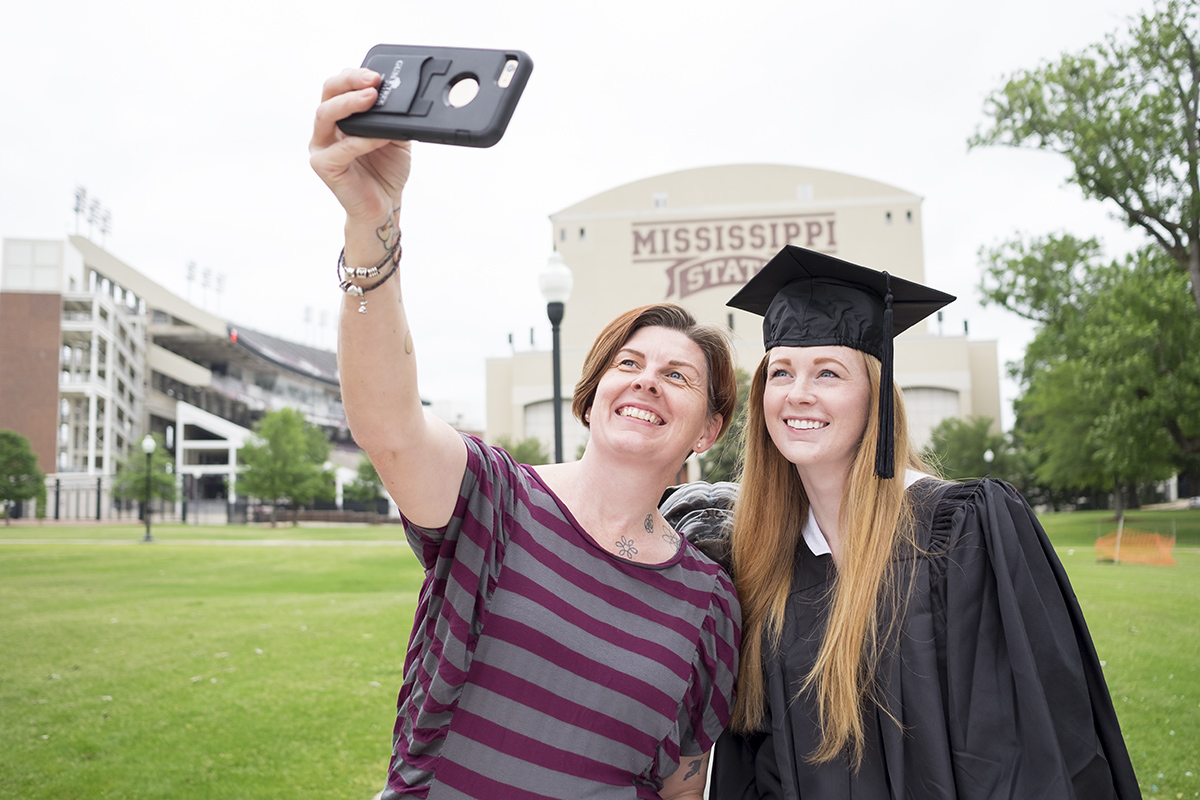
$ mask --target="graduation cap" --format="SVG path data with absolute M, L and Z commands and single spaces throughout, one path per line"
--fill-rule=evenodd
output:
M 894 477 L 894 411 L 892 394 L 893 372 L 893 338 L 957 298 L 928 287 L 797 246 L 787 245 L 776 255 L 727 302 L 728 306 L 764 316 L 763 337 L 766 350 L 778 346 L 810 347 L 832 345 L 848 346 L 879 358 L 882 365 L 882 389 L 879 395 L 880 429 L 876 452 L 875 474 L 882 478 Z

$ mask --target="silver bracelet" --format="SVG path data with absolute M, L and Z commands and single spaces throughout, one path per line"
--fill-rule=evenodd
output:
M 380 274 L 381 270 L 387 265 L 389 261 L 394 259 L 398 262 L 401 238 L 398 233 L 395 244 L 380 263 L 371 267 L 349 268 L 345 262 L 345 251 L 344 246 L 339 256 L 336 269 L 338 277 L 342 281 L 357 279 L 373 278 Z
M 351 269 L 346 266 L 344 260 L 344 247 L 339 256 L 337 267 L 337 272 L 340 279 L 339 288 L 345 293 L 359 297 L 360 302 L 358 313 L 363 314 L 367 313 L 365 293 L 375 289 L 387 282 L 397 270 L 402 253 L 399 234 L 396 242 L 386 258 L 380 264 L 373 267 Z M 386 265 L 389 260 L 393 261 L 391 267 L 375 284 L 364 287 L 352 282 L 352 278 L 366 278 L 378 276 L 381 268 Z

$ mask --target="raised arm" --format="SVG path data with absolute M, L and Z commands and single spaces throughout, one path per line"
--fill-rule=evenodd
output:
M 351 69 L 325 82 L 310 147 L 310 163 L 346 211 L 344 263 L 350 269 L 379 267 L 376 275 L 349 278 L 351 283 L 367 290 L 362 296 L 347 291 L 340 316 L 338 360 L 343 400 L 352 434 L 371 459 L 396 504 L 411 521 L 425 527 L 439 527 L 448 521 L 453 511 L 466 462 L 466 448 L 460 437 L 448 424 L 423 411 L 418 390 L 415 349 L 402 302 L 399 227 L 401 197 L 410 169 L 411 142 L 347 137 L 336 125 L 338 120 L 373 106 L 380 76 L 368 69 Z

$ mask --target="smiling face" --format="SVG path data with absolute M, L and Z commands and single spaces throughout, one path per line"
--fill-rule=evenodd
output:
M 638 329 L 617 352 L 597 385 L 594 402 L 589 412 L 592 444 L 657 460 L 666 459 L 678 464 L 693 450 L 705 450 L 713 443 L 721 426 L 721 415 L 708 412 L 708 373 L 704 353 L 697 344 L 681 332 L 657 326 L 649 326 Z
M 767 362 L 763 401 L 764 418 L 771 439 L 785 458 L 797 467 L 802 479 L 812 470 L 835 471 L 842 475 L 848 474 L 868 423 L 871 392 L 870 381 L 863 354 L 851 348 L 839 346 L 775 347 Z

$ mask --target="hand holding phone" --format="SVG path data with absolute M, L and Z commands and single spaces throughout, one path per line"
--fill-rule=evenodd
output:
M 428 47 L 379 44 L 368 52 L 361 65 L 382 75 L 375 107 L 337 122 L 345 134 L 372 138 L 407 139 L 463 146 L 490 147 L 502 137 L 531 72 L 533 60 L 523 51 Z

